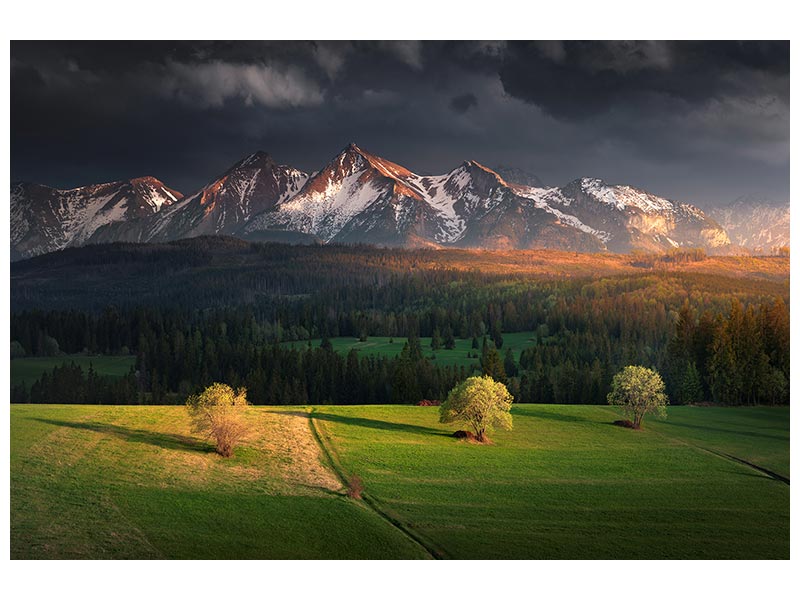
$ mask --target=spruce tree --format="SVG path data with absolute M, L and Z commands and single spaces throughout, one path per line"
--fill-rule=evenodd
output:
M 483 374 L 491 377 L 495 380 L 505 384 L 507 380 L 506 374 L 503 363 L 499 353 L 492 342 L 484 339 L 484 341 L 480 363 Z
M 431 344 L 431 349 L 435 351 L 440 349 L 442 345 L 441 335 L 438 328 L 435 328 L 432 335 Z

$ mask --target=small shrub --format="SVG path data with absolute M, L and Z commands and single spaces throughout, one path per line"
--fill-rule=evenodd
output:
M 362 480 L 359 476 L 354 474 L 349 477 L 347 484 L 347 496 L 354 499 L 361 499 L 364 488 Z
M 417 406 L 439 406 L 441 405 L 441 401 L 435 400 L 429 400 L 423 399 L 417 403 Z
M 217 453 L 226 458 L 233 456 L 234 448 L 247 433 L 247 428 L 243 419 L 244 413 L 248 406 L 245 387 L 234 390 L 226 384 L 214 383 L 200 394 L 191 396 L 186 400 L 186 406 L 192 421 L 192 430 L 214 440 Z

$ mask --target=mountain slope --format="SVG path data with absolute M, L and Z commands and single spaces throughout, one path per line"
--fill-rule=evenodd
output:
M 158 213 L 181 200 L 184 196 L 151 176 L 131 180 L 92 185 L 67 190 L 63 190 L 32 183 L 12 183 L 10 203 L 11 245 L 12 259 L 32 256 L 86 243 L 98 229 L 112 223 L 130 223 Z
M 609 185 L 599 179 L 583 178 L 574 181 L 561 188 L 516 188 L 519 194 L 529 198 L 544 209 L 554 214 L 561 222 L 591 234 L 601 241 L 607 249 L 616 252 L 628 252 L 634 249 L 657 251 L 680 246 L 699 246 L 709 248 L 720 248 L 730 243 L 725 230 L 696 207 L 688 204 L 674 202 L 633 187 L 624 185 Z
M 363 151 L 354 144 L 349 144 L 320 171 L 310 177 L 301 191 L 272 210 L 266 210 L 251 221 L 244 230 L 249 234 L 265 230 L 288 230 L 316 236 L 325 241 L 359 242 L 389 245 L 418 245 L 442 235 L 442 230 L 447 227 L 438 211 L 424 201 L 425 193 L 417 176 L 401 166 Z
M 311 177 L 299 193 L 273 211 L 265 211 L 247 225 L 246 231 L 251 234 L 260 230 L 289 230 L 317 236 L 326 242 L 365 243 L 394 246 L 455 245 L 470 247 L 504 248 L 543 247 L 536 233 L 544 226 L 555 227 L 559 235 L 541 238 L 553 241 L 544 247 L 564 243 L 570 247 L 600 249 L 599 245 L 587 241 L 583 232 L 561 227 L 557 219 L 520 197 L 498 174 L 474 161 L 467 161 L 443 176 L 421 176 L 399 165 L 365 151 L 351 143 L 323 169 Z
M 745 247 L 759 253 L 775 253 L 780 247 L 788 247 L 790 243 L 790 208 L 788 203 L 782 204 L 771 203 L 759 198 L 749 197 L 741 197 L 726 206 L 709 209 L 710 214 L 727 230 L 733 244 Z
M 121 241 L 136 242 L 163 241 L 205 235 L 233 235 L 238 233 L 253 215 L 274 209 L 277 205 L 296 194 L 307 179 L 307 174 L 285 165 L 279 165 L 265 152 L 257 152 L 236 163 L 230 169 L 198 191 L 158 213 L 131 225 L 115 225 L 98 230 L 91 241 L 95 243 Z
M 159 242 L 204 235 L 231 235 L 247 239 L 299 243 L 365 243 L 387 246 L 451 246 L 496 249 L 551 248 L 584 252 L 645 250 L 654 252 L 685 245 L 719 250 L 731 244 L 725 229 L 695 206 L 672 201 L 627 185 L 610 185 L 598 179 L 581 178 L 559 188 L 525 185 L 507 180 L 497 172 L 469 159 L 444 175 L 423 176 L 350 143 L 319 171 L 309 175 L 289 166 L 278 164 L 262 151 L 252 154 L 194 193 L 182 198 L 151 179 L 149 188 L 129 181 L 125 193 L 112 194 L 102 186 L 92 186 L 91 200 L 62 191 L 57 206 L 39 197 L 51 198 L 34 186 L 12 190 L 12 222 L 18 225 L 11 249 L 16 258 L 83 243 L 134 242 Z M 518 180 L 524 179 L 518 172 L 505 171 Z

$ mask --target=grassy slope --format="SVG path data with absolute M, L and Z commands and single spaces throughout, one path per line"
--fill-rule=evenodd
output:
M 335 479 L 319 465 L 317 449 L 305 417 L 294 417 L 290 410 L 254 409 L 250 412 L 254 433 L 234 459 L 223 460 L 191 436 L 183 407 L 138 407 L 40 406 L 19 405 L 11 407 L 11 558 L 423 558 L 427 554 L 373 512 L 343 496 Z
M 73 362 L 81 367 L 84 371 L 88 370 L 90 364 L 99 375 L 103 375 L 121 377 L 127 374 L 130 369 L 135 363 L 135 356 L 97 356 L 75 355 L 66 355 L 55 357 L 28 357 L 11 360 L 11 381 L 13 385 L 23 384 L 28 386 L 41 377 L 43 373 L 63 364 Z
M 408 407 L 324 407 L 316 414 L 346 471 L 361 475 L 368 495 L 446 555 L 456 558 L 789 558 L 789 487 L 738 463 L 707 452 L 702 447 L 731 454 L 788 475 L 788 409 L 672 408 L 667 422 L 646 421 L 646 430 L 637 432 L 609 425 L 616 416 L 609 407 L 521 405 L 514 408 L 515 431 L 494 433 L 495 446 L 479 446 L 455 440 L 448 435 L 452 428 L 438 425 L 436 408 Z
M 789 476 L 787 408 L 671 408 L 667 422 L 649 421 L 641 433 L 610 426 L 615 414 L 608 407 L 521 405 L 515 407 L 515 431 L 494 433 L 494 446 L 479 446 L 454 440 L 438 422 L 436 408 L 385 406 L 317 408 L 315 420 L 347 472 L 361 475 L 368 493 L 385 510 L 446 556 L 460 558 L 788 558 L 789 487 L 740 464 L 702 449 L 725 452 Z M 222 460 L 191 435 L 182 407 L 15 406 L 11 406 L 11 551 L 14 558 L 424 558 L 423 550 L 364 506 L 343 497 L 338 483 L 323 465 L 301 409 L 258 407 L 249 414 L 254 432 L 232 460 Z
M 356 349 L 361 356 L 378 356 L 383 355 L 392 357 L 398 355 L 406 342 L 406 338 L 396 337 L 394 338 L 375 336 L 369 338 L 364 343 L 353 337 L 343 337 L 331 338 L 332 347 L 337 352 L 346 354 L 352 349 Z M 465 366 L 477 366 L 480 360 L 476 358 L 467 358 L 467 354 L 480 354 L 480 348 L 476 350 L 472 348 L 472 340 L 456 339 L 455 349 L 449 350 L 442 348 L 435 352 L 430 348 L 431 338 L 420 338 L 420 342 L 424 355 L 430 358 L 435 355 L 434 364 Z M 500 351 L 503 356 L 510 346 L 517 361 L 522 350 L 536 344 L 534 332 L 503 333 L 503 345 Z M 308 345 L 307 341 L 300 342 L 286 342 L 285 345 L 303 349 Z M 322 339 L 315 339 L 311 341 L 313 347 L 318 347 Z

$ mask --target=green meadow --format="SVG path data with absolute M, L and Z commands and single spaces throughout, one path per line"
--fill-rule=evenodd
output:
M 439 425 L 436 407 L 389 406 L 253 407 L 248 412 L 250 432 L 232 460 L 216 456 L 207 442 L 193 436 L 183 407 L 11 405 L 11 557 L 18 558 L 511 558 L 515 559 L 696 558 L 764 559 L 789 557 L 789 485 L 789 429 L 789 408 L 728 408 L 672 407 L 667 420 L 646 419 L 642 432 L 612 426 L 615 410 L 600 406 L 516 405 L 513 431 L 491 433 L 492 445 L 480 445 L 451 438 L 452 427 Z M 365 484 L 363 500 L 348 498 L 341 480 L 357 474 Z
M 382 356 L 393 357 L 399 355 L 407 339 L 399 337 L 394 338 L 377 336 L 372 337 L 361 343 L 358 338 L 350 337 L 342 337 L 330 338 L 333 350 L 342 354 L 346 354 L 352 349 L 358 350 L 360 356 Z M 477 366 L 479 362 L 480 348 L 476 349 L 472 348 L 472 340 L 455 338 L 455 348 L 448 350 L 443 347 L 435 351 L 431 349 L 431 337 L 420 337 L 420 344 L 424 355 L 438 365 Z M 503 333 L 503 344 L 500 352 L 504 356 L 508 348 L 512 349 L 515 360 L 519 360 L 522 350 L 536 344 L 535 332 L 529 332 Z M 285 346 L 294 347 L 300 349 L 307 347 L 309 342 L 307 341 L 284 342 Z M 311 347 L 319 347 L 322 339 L 311 339 Z
M 789 414 L 786 408 L 714 408 L 672 407 L 668 421 L 648 420 L 641 432 L 610 425 L 618 416 L 609 406 L 517 405 L 514 409 L 514 431 L 493 433 L 494 445 L 485 446 L 453 441 L 448 429 L 438 424 L 436 407 L 322 407 L 315 413 L 344 471 L 358 473 L 366 483 L 366 490 L 384 510 L 406 524 L 445 558 L 603 559 L 789 558 L 789 485 L 721 454 L 728 454 L 752 462 L 758 462 L 789 478 Z

